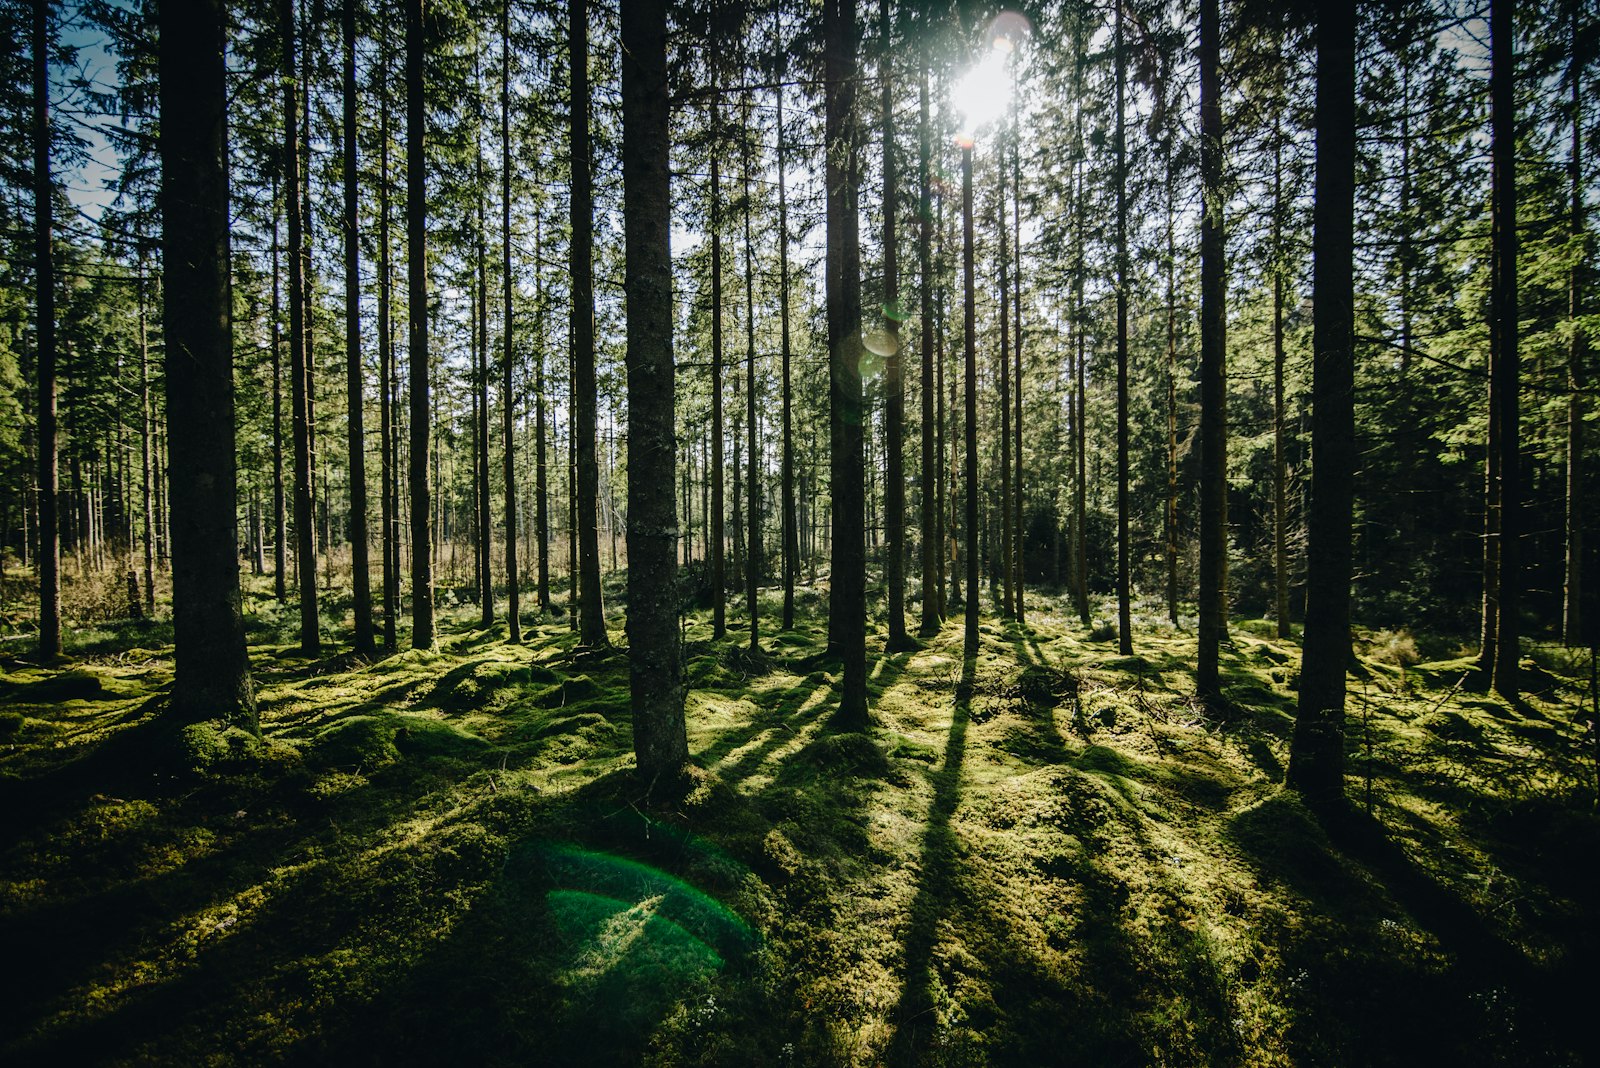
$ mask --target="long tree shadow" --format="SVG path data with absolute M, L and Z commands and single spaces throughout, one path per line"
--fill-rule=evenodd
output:
M 919 864 L 920 878 L 917 892 L 910 908 L 908 927 L 902 939 L 904 961 L 901 991 L 892 1018 L 895 1029 L 888 1056 L 889 1062 L 911 1064 L 927 1046 L 939 1023 L 935 1016 L 933 957 L 937 942 L 938 927 L 954 892 L 960 848 L 950 824 L 960 801 L 962 776 L 976 664 L 971 657 L 963 659 L 962 673 L 956 687 L 952 716 L 941 767 L 932 776 L 934 793 L 923 834 Z

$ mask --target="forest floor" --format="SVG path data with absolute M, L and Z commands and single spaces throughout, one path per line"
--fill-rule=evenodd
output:
M 171 678 L 170 626 L 157 623 L 73 635 L 74 661 L 41 669 L 15 654 L 0 662 L 0 1063 L 14 1064 L 456 1063 L 467 1064 L 1585 1064 L 1594 1055 L 1591 1003 L 1600 943 L 1600 831 L 1587 720 L 1588 658 L 1538 646 L 1526 670 L 1530 697 L 1514 705 L 1476 691 L 1462 651 L 1397 634 L 1363 635 L 1350 686 L 1349 767 L 1358 816 L 1325 830 L 1282 785 L 1300 649 L 1258 621 L 1235 621 L 1224 670 L 1235 715 L 1214 722 L 1193 702 L 1193 632 L 1142 619 L 1130 659 L 1037 596 L 1026 628 L 986 619 L 977 663 L 963 667 L 959 619 L 915 652 L 869 656 L 875 727 L 863 736 L 831 726 L 838 665 L 820 658 L 823 626 L 809 590 L 802 625 L 749 654 L 736 623 L 722 644 L 698 618 L 688 630 L 693 791 L 670 812 L 641 806 L 633 780 L 626 657 L 580 651 L 563 620 L 534 622 L 522 647 L 472 625 L 470 608 L 446 612 L 439 652 L 305 660 L 289 643 L 293 619 L 255 591 L 248 599 L 264 741 L 201 724 L 154 751 L 145 743 Z

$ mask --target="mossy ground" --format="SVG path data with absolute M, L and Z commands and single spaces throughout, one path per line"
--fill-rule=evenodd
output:
M 202 724 L 149 760 L 131 743 L 157 717 L 172 661 L 160 624 L 78 638 L 74 663 L 43 669 L 12 658 L 0 679 L 0 947 L 0 1060 L 7 1063 L 1002 1064 L 1581 1064 L 1593 1052 L 1582 1012 L 1595 974 L 1600 845 L 1584 703 L 1586 667 L 1543 652 L 1527 673 L 1539 691 L 1515 706 L 1473 691 L 1466 660 L 1418 662 L 1394 634 L 1362 642 L 1350 689 L 1351 796 L 1364 807 L 1368 771 L 1377 833 L 1360 819 L 1328 831 L 1282 788 L 1299 651 L 1262 625 L 1236 621 L 1225 667 L 1234 716 L 1214 722 L 1193 702 L 1193 633 L 1142 621 L 1130 660 L 1040 597 L 1026 629 L 988 619 L 977 661 L 963 664 L 959 620 L 916 652 L 870 656 L 875 727 L 864 736 L 832 727 L 838 665 L 821 658 L 822 620 L 768 638 L 760 657 L 694 619 L 686 636 L 692 788 L 670 811 L 644 806 L 633 783 L 626 657 L 582 652 L 562 619 L 534 621 L 522 647 L 451 617 L 438 652 L 306 661 L 285 644 L 272 605 L 256 601 L 251 641 L 265 738 Z

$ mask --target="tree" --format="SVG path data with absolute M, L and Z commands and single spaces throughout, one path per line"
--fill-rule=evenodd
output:
M 711 243 L 710 261 L 711 337 L 711 520 L 710 539 L 713 610 L 713 640 L 721 640 L 726 634 L 726 547 L 724 487 L 723 398 L 722 278 L 720 156 L 721 120 L 714 68 L 710 112 L 710 134 L 709 223 Z
M 639 775 L 652 793 L 676 783 L 688 758 L 681 659 L 679 649 L 676 549 L 677 521 L 674 498 L 675 426 L 675 386 L 670 236 L 669 103 L 666 60 L 666 9 L 664 0 L 622 0 L 622 49 L 624 216 L 626 235 L 627 380 L 630 457 L 628 476 L 628 634 L 635 751 Z
M 921 611 L 918 634 L 925 638 L 937 634 L 941 626 L 940 595 L 942 587 L 940 549 L 945 539 L 940 522 L 937 436 L 940 423 L 934 410 L 939 391 L 936 383 L 934 304 L 932 171 L 931 166 L 933 134 L 930 116 L 930 27 L 923 26 L 920 53 L 918 153 L 918 213 L 917 244 L 920 295 L 921 429 L 920 439 Z
M 1498 421 L 1500 528 L 1499 533 L 1497 630 L 1492 685 L 1496 692 L 1510 699 L 1518 696 L 1521 499 L 1519 444 L 1519 387 L 1516 199 L 1514 74 L 1516 59 L 1513 42 L 1513 0 L 1494 0 L 1491 11 L 1491 153 L 1493 161 L 1491 319 L 1491 377 L 1499 395 L 1497 405 L 1491 405 L 1491 419 Z
M 317 590 L 315 524 L 311 477 L 311 435 L 312 431 L 307 272 L 310 256 L 304 231 L 305 213 L 301 167 L 299 79 L 296 22 L 293 0 L 279 0 L 278 12 L 283 42 L 283 168 L 286 196 L 290 338 L 291 394 L 294 479 L 294 522 L 296 541 L 296 566 L 300 600 L 300 644 L 303 655 L 312 656 L 320 651 L 319 611 Z
M 892 651 L 909 648 L 904 616 L 904 478 L 903 439 L 904 404 L 900 342 L 900 320 L 897 237 L 898 187 L 894 142 L 893 47 L 889 0 L 879 0 L 879 17 L 881 42 L 880 75 L 882 102 L 883 178 L 884 303 L 890 340 L 885 365 L 885 442 L 886 460 L 884 506 L 886 533 L 885 562 L 888 608 L 887 647 Z
M 370 653 L 374 648 L 368 548 L 367 507 L 363 413 L 364 399 L 363 366 L 361 358 L 357 117 L 355 42 L 355 5 L 353 0 L 345 0 L 343 7 L 343 113 L 344 213 L 343 218 L 346 318 L 347 425 L 349 500 L 349 532 L 352 554 L 352 592 L 354 619 L 354 646 L 358 652 Z
M 1317 806 L 1330 810 L 1343 804 L 1345 677 L 1351 653 L 1349 595 L 1352 560 L 1352 520 L 1356 455 L 1354 421 L 1354 309 L 1353 242 L 1355 133 L 1355 4 L 1344 2 L 1321 6 L 1316 31 L 1316 133 L 1313 302 L 1314 349 L 1312 411 L 1313 466 L 1307 558 L 1307 602 L 1298 708 L 1286 781 Z
M 783 543 L 783 587 L 784 593 L 782 627 L 787 631 L 794 627 L 795 594 L 794 586 L 799 567 L 799 544 L 795 494 L 791 365 L 792 360 L 790 310 L 789 228 L 786 165 L 786 141 L 783 106 L 787 64 L 782 62 L 776 90 L 776 148 L 778 183 L 779 234 L 778 238 L 782 413 L 781 495 Z M 785 55 L 780 34 L 774 50 L 780 57 Z
M 1117 497 L 1117 580 L 1119 653 L 1132 656 L 1130 544 L 1128 346 L 1128 295 L 1127 198 L 1128 170 L 1125 132 L 1126 54 L 1123 4 L 1116 5 L 1114 36 L 1115 88 L 1115 130 L 1114 135 L 1116 210 L 1116 401 Z
M 500 14 L 501 60 L 500 111 L 501 168 L 502 310 L 501 394 L 503 451 L 503 482 L 505 517 L 505 559 L 508 599 L 508 642 L 521 643 L 517 544 L 517 521 L 515 459 L 515 395 L 513 385 L 514 354 L 513 341 L 513 303 L 514 281 L 512 254 L 511 178 L 510 97 L 511 88 L 510 19 L 512 0 L 502 0 Z
M 838 718 L 842 725 L 860 729 L 868 725 L 865 649 L 865 524 L 863 407 L 860 369 L 861 321 L 858 196 L 859 168 L 856 122 L 857 32 L 855 0 L 824 0 L 823 25 L 825 81 L 826 291 L 829 362 L 830 473 L 832 484 L 832 550 L 829 619 L 829 648 L 844 661 Z
M 1201 149 L 1202 210 L 1200 224 L 1201 285 L 1200 343 L 1200 544 L 1197 693 L 1209 705 L 1217 709 L 1222 701 L 1218 664 L 1219 649 L 1226 623 L 1224 579 L 1227 545 L 1225 522 L 1226 473 L 1224 336 L 1226 310 L 1225 249 L 1223 226 L 1224 195 L 1222 187 L 1222 129 L 1220 87 L 1220 14 L 1218 0 L 1202 0 L 1200 11 Z
M 1583 490 L 1584 472 L 1583 397 L 1588 346 L 1584 324 L 1584 276 L 1587 252 L 1583 173 L 1583 107 L 1582 84 L 1587 55 L 1580 23 L 1581 2 L 1570 0 L 1570 70 L 1571 146 L 1569 164 L 1570 190 L 1570 233 L 1576 249 L 1569 272 L 1569 319 L 1571 335 L 1568 350 L 1566 473 L 1565 558 L 1563 637 L 1569 647 L 1583 643 L 1582 601 L 1583 597 Z
M 46 661 L 61 654 L 60 535 L 57 512 L 58 495 L 57 438 L 55 277 L 52 248 L 51 121 L 49 107 L 49 53 L 51 45 L 50 2 L 38 0 L 33 4 L 33 98 L 36 322 L 38 394 L 38 557 L 40 592 L 39 656 Z
M 580 643 L 593 649 L 609 646 L 603 610 L 598 551 L 598 469 L 596 451 L 597 392 L 595 363 L 593 278 L 593 201 L 589 117 L 591 103 L 588 72 L 587 0 L 574 0 L 569 9 L 568 34 L 571 102 L 569 120 L 571 174 L 570 239 L 571 337 L 573 364 L 577 526 L 575 533 L 579 553 Z
M 225 80 L 225 14 L 222 0 L 165 0 L 159 8 L 160 154 L 164 280 L 163 327 L 166 344 L 169 469 L 172 496 L 184 504 L 172 516 L 175 668 L 171 710 L 181 722 L 218 717 L 259 734 L 241 607 L 237 554 L 236 481 Z
M 410 440 L 409 474 L 411 506 L 412 647 L 430 650 L 435 644 L 432 559 L 431 487 L 429 469 L 431 427 L 429 334 L 428 323 L 426 110 L 424 0 L 405 0 L 405 70 L 407 101 L 407 183 Z

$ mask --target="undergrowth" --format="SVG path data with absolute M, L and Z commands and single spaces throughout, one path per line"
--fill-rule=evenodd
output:
M 439 651 L 307 660 L 297 654 L 275 605 L 252 600 L 252 661 L 261 698 L 262 740 L 209 723 L 189 728 L 154 761 L 129 741 L 156 722 L 171 678 L 170 633 L 160 621 L 75 636 L 76 662 L 42 669 L 12 656 L 0 677 L 0 940 L 8 960 L 0 996 L 0 1058 L 7 1063 L 188 1063 L 1115 1064 L 1581 1064 L 1591 1052 L 1576 1005 L 1594 970 L 1597 904 L 1595 772 L 1582 709 L 1587 666 L 1541 649 L 1527 667 L 1534 694 L 1514 705 L 1476 691 L 1469 662 L 1407 632 L 1362 635 L 1350 681 L 1348 760 L 1354 820 L 1325 826 L 1282 788 L 1300 650 L 1264 624 L 1236 620 L 1223 665 L 1232 718 L 1215 721 L 1193 697 L 1193 633 L 1144 620 L 1131 658 L 1116 655 L 1115 633 L 1078 627 L 1041 596 L 1025 627 L 986 619 L 978 658 L 963 662 L 959 619 L 916 651 L 870 655 L 873 729 L 842 733 L 831 724 L 839 666 L 822 655 L 826 629 L 813 608 L 751 655 L 742 628 L 718 642 L 700 615 L 685 621 L 691 789 L 669 810 L 644 806 L 633 781 L 626 655 L 580 650 L 564 618 L 530 619 L 520 647 L 474 625 L 471 605 L 445 614 Z

